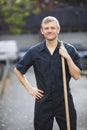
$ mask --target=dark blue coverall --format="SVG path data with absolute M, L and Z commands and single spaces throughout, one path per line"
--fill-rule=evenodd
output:
M 58 44 L 52 56 L 46 46 L 45 41 L 42 42 L 30 48 L 24 57 L 17 63 L 16 68 L 23 74 L 25 74 L 28 69 L 33 65 L 36 79 L 37 85 L 38 88 L 44 91 L 44 96 L 40 99 L 36 99 L 35 106 L 34 126 L 35 130 L 52 130 L 53 126 L 53 125 L 54 116 L 59 126 L 60 130 L 67 130 L 66 125 L 65 107 L 64 102 L 63 84 L 62 75 L 61 60 L 61 56 L 59 55 L 59 51 L 60 43 L 58 40 Z M 71 130 L 76 130 L 76 112 L 73 101 L 72 96 L 70 92 L 69 81 L 70 83 L 71 75 L 70 77 L 68 66 L 66 62 L 65 61 L 66 70 L 67 84 L 68 98 L 69 102 L 69 106 L 70 120 Z M 65 43 L 64 44 L 64 45 L 72 59 L 77 66 L 81 69 L 82 69 L 79 56 L 77 52 L 74 47 L 69 44 Z

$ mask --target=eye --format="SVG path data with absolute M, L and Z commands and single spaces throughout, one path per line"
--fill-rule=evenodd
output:
M 51 27 L 51 29 L 55 29 L 55 27 Z
M 46 27 L 45 30 L 48 30 L 50 28 Z

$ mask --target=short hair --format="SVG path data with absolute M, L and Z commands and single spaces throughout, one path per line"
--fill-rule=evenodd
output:
M 43 24 L 46 24 L 50 22 L 55 21 L 56 22 L 59 29 L 60 29 L 60 25 L 58 20 L 56 20 L 58 19 L 52 16 L 48 16 L 44 18 L 43 19 L 41 23 L 41 28 L 42 28 Z

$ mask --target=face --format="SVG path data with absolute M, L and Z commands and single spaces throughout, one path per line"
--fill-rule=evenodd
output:
M 58 27 L 56 22 L 54 21 L 50 22 L 45 24 L 43 23 L 41 30 L 42 35 L 46 38 L 44 39 L 51 41 L 57 39 L 58 35 L 58 34 L 60 30 Z

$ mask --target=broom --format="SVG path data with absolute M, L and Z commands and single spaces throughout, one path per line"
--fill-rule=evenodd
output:
M 70 130 L 70 123 L 69 110 L 68 98 L 67 91 L 66 78 L 65 64 L 64 58 L 65 57 L 61 56 L 62 66 L 62 71 L 63 81 L 64 93 L 65 105 L 66 119 L 67 126 L 67 130 Z M 63 45 L 63 41 L 61 41 L 61 45 Z

